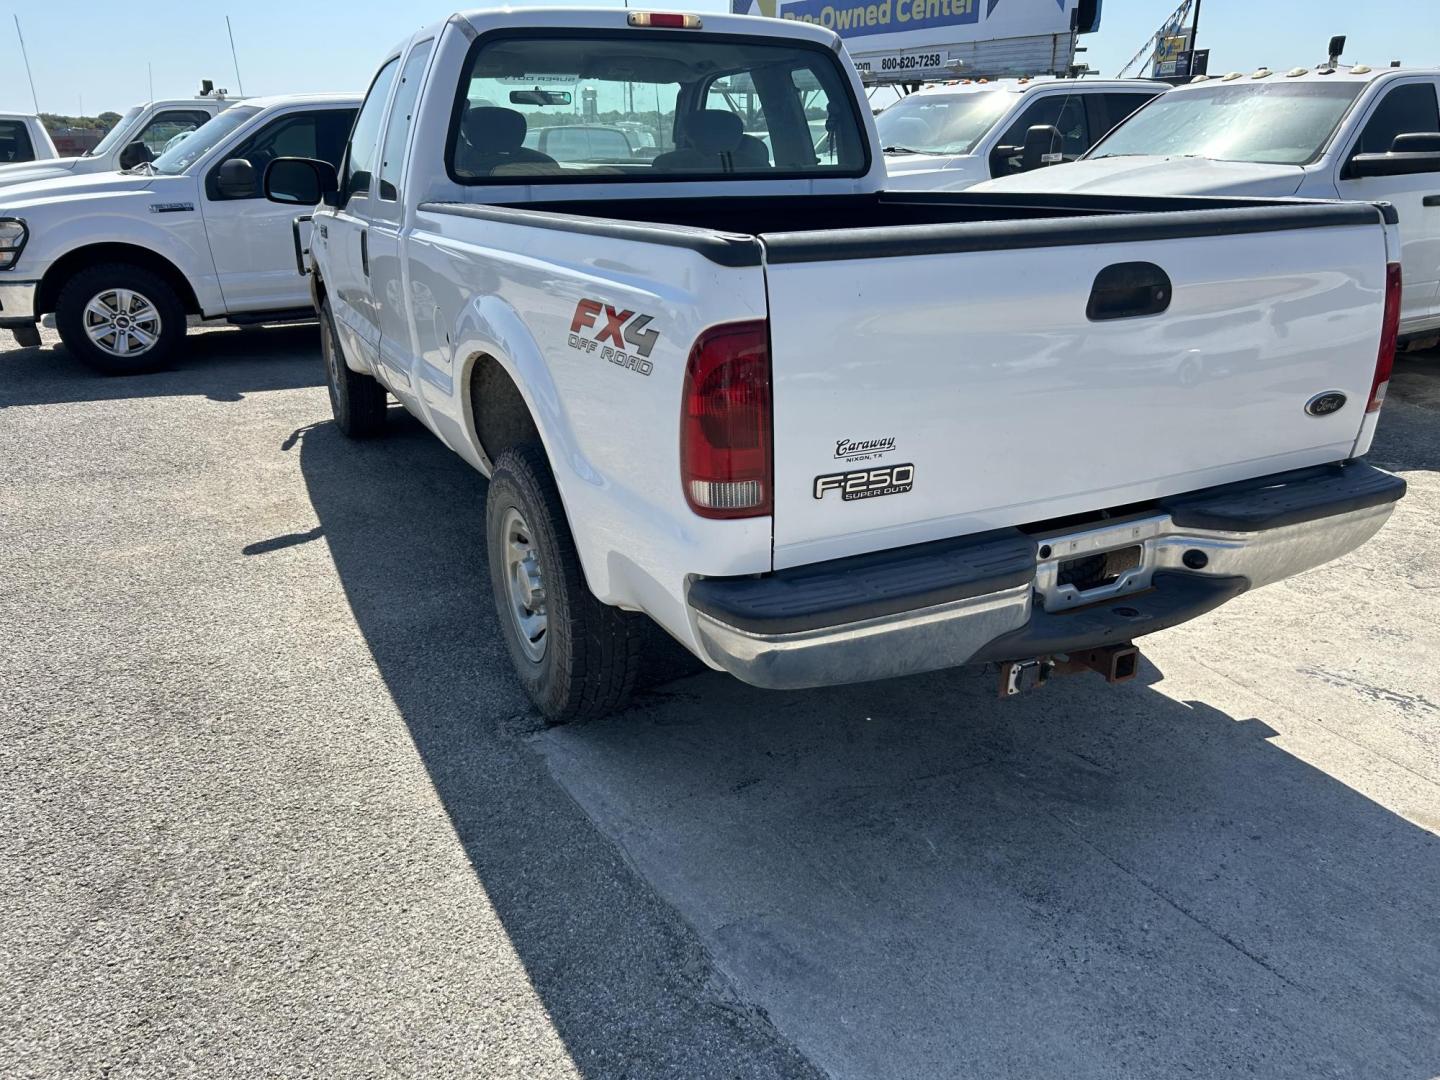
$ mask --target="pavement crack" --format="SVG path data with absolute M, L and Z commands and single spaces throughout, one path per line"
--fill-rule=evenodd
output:
M 1090 839 L 1072 823 L 1052 810 L 1046 809 L 1046 813 L 1064 829 L 1125 876 L 1188 920 L 1225 944 L 1291 988 L 1309 992 L 1313 989 L 1290 978 L 1268 961 L 1170 896 Z

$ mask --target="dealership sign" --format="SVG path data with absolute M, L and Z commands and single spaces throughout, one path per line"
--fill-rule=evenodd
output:
M 732 0 L 732 12 L 808 22 L 837 32 L 863 74 L 921 78 L 947 73 L 979 76 L 1065 74 L 1074 59 L 1075 34 L 1099 28 L 1099 0 Z

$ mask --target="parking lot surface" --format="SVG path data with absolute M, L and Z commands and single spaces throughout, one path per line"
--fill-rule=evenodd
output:
M 962 670 L 830 691 L 768 694 L 708 672 L 654 687 L 623 715 L 581 727 L 543 730 L 512 679 L 490 607 L 481 529 L 485 481 L 397 410 L 387 439 L 351 444 L 331 424 L 311 327 L 200 332 L 174 372 L 105 380 L 76 365 L 47 331 L 44 349 L 0 352 L 0 1052 L 4 1076 L 1132 1077 L 1237 1075 L 1415 1080 L 1440 1074 L 1440 603 L 1440 355 L 1402 360 L 1372 458 L 1410 481 L 1410 494 L 1379 538 L 1344 561 L 1248 596 L 1198 622 L 1146 639 L 1141 680 L 1122 688 L 1079 677 L 1002 704 L 988 675 Z

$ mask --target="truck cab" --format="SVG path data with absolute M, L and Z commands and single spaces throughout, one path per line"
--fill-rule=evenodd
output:
M 1019 174 L 1078 159 L 1103 136 L 1141 106 L 1168 89 L 1167 84 L 1142 80 L 1037 79 L 954 80 L 926 85 L 882 111 L 876 118 L 890 189 L 923 190 L 959 190 L 993 178 Z
M 0 167 L 39 161 L 49 161 L 57 158 L 58 154 L 49 134 L 38 116 L 32 114 L 10 113 L 0 113 Z
M 1269 70 L 1200 78 L 1152 101 L 1099 143 L 1082 160 L 1033 175 L 1015 176 L 984 185 L 980 191 L 1165 196 L 1191 195 L 1297 197 L 1391 203 L 1398 214 L 1403 276 L 1401 339 L 1418 343 L 1440 336 L 1440 70 L 1327 65 L 1314 69 Z
M 0 116 L 0 188 L 47 179 L 118 171 L 156 159 L 177 135 L 194 131 L 235 103 L 236 99 L 225 97 L 222 92 L 188 99 L 172 99 L 149 102 L 131 107 L 97 145 L 79 157 L 59 158 L 52 152 L 29 160 L 18 158 L 6 163 L 3 154 L 4 118 Z
M 260 179 L 269 160 L 291 154 L 338 164 L 359 104 L 359 95 L 317 94 L 255 99 L 230 107 L 158 156 L 123 172 L 66 176 L 0 187 L 0 328 L 10 329 L 22 345 L 38 345 L 37 320 L 53 312 L 64 344 L 77 358 L 107 373 L 130 373 L 160 367 L 176 355 L 191 316 L 250 323 L 314 317 L 305 280 L 297 270 L 298 251 L 308 240 L 308 224 L 264 199 Z M 176 137 L 151 125 L 156 137 Z

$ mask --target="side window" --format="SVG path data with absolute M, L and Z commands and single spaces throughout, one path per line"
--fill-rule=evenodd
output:
M 374 167 L 379 131 L 390 89 L 399 65 L 399 57 L 387 62 L 380 70 L 373 82 L 356 120 L 350 139 L 344 174 L 341 179 L 341 191 L 346 197 L 369 191 Z
M 1397 135 L 1425 132 L 1440 132 L 1440 112 L 1434 86 L 1428 83 L 1414 83 L 1396 87 L 1385 95 L 1367 123 L 1353 152 L 1358 153 L 1384 153 L 1390 150 Z
M 392 201 L 398 199 L 398 182 L 403 163 L 404 153 L 426 64 L 434 42 L 429 40 L 414 46 L 402 70 L 383 143 L 379 175 L 379 198 Z
M 167 110 L 157 114 L 132 141 L 142 142 L 152 157 L 157 157 L 166 149 L 168 144 L 179 136 L 194 131 L 211 119 L 211 114 L 202 110 Z
M 207 196 L 214 201 L 241 198 L 260 198 L 264 173 L 269 163 L 277 157 L 303 157 L 335 162 L 340 156 L 350 120 L 354 114 L 352 110 L 326 110 L 293 114 L 276 119 L 227 154 L 226 159 L 240 158 L 250 162 L 255 171 L 255 187 L 248 196 L 222 195 L 216 183 L 219 165 L 207 175 Z
M 1090 96 L 1092 106 L 1091 121 L 1091 145 L 1127 119 L 1133 113 L 1156 96 L 1152 93 L 1102 93 Z
M 23 162 L 33 160 L 34 152 L 29 134 L 23 121 L 14 121 L 0 120 L 0 163 Z
M 1023 146 L 1027 132 L 1032 126 L 1053 125 L 1059 130 L 1062 140 L 1062 154 L 1066 160 L 1074 160 L 1090 147 L 1090 130 L 1084 106 L 1084 94 L 1053 94 L 1042 98 L 1025 110 L 1000 139 L 999 145 Z

